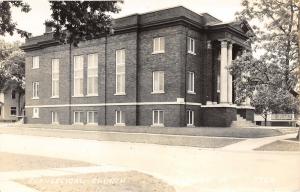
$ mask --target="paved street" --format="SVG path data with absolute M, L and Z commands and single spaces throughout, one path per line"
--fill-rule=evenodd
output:
M 241 148 L 241 150 L 231 150 L 229 145 L 225 148 L 213 149 L 204 149 L 192 147 L 180 146 L 173 146 L 150 144 L 122 142 L 61 138 L 24 135 L 0 134 L 0 151 L 5 152 L 12 152 L 20 154 L 27 154 L 89 162 L 99 166 L 120 167 L 130 170 L 135 170 L 150 174 L 162 180 L 175 187 L 176 191 L 181 192 L 189 192 L 202 191 L 206 192 L 233 191 L 239 192 L 252 191 L 258 191 L 269 192 L 267 191 L 290 192 L 300 190 L 300 173 L 299 171 L 300 153 L 296 152 L 270 152 L 254 151 L 251 149 Z M 261 141 L 264 139 L 254 139 L 244 141 L 257 147 L 253 142 L 266 143 Z M 235 143 L 231 147 L 237 149 L 239 143 Z M 246 145 L 242 140 L 241 146 Z M 271 142 L 270 138 L 265 138 Z M 295 136 L 295 134 L 287 136 Z

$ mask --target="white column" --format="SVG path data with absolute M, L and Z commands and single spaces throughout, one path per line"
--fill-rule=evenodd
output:
M 231 105 L 232 101 L 232 76 L 229 71 L 228 73 L 227 71 L 227 95 L 228 103 L 230 103 Z M 228 48 L 228 60 L 227 58 L 228 64 L 227 64 L 228 66 L 232 64 L 232 43 L 229 43 Z
M 245 102 L 247 106 L 250 106 L 251 101 L 249 97 L 246 97 L 246 101 Z
M 220 103 L 226 103 L 228 102 L 227 95 L 227 61 L 228 58 L 227 53 L 227 42 L 225 41 L 221 41 L 221 54 L 220 71 Z

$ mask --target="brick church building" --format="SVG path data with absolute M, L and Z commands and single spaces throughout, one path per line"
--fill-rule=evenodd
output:
M 198 14 L 180 6 L 163 10 L 141 14 L 136 14 L 114 20 L 114 34 L 95 39 L 82 42 L 76 48 L 61 44 L 54 40 L 51 31 L 46 31 L 43 35 L 29 38 L 22 47 L 26 54 L 26 122 L 36 124 L 71 124 L 114 125 L 119 126 L 128 125 L 182 127 L 187 126 L 231 126 L 232 122 L 237 120 L 237 114 L 248 120 L 253 122 L 253 108 L 247 103 L 241 106 L 234 104 L 235 97 L 232 76 L 227 71 L 227 67 L 244 49 L 250 49 L 249 45 L 245 43 L 247 39 L 246 33 L 251 29 L 246 21 L 225 23 L 206 13 Z

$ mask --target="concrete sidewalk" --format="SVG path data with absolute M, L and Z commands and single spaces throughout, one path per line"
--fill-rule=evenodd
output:
M 278 136 L 261 138 L 248 139 L 237 143 L 231 144 L 221 148 L 222 150 L 235 151 L 248 151 L 253 150 L 260 147 L 270 143 L 274 142 L 278 140 L 282 140 L 292 138 L 296 138 L 297 134 L 295 133 L 291 134 L 290 134 Z
M 300 173 L 299 171 L 300 153 L 290 153 L 251 151 L 243 151 L 216 149 L 205 150 L 193 147 L 175 146 L 135 143 L 103 141 L 33 136 L 0 134 L 0 151 L 60 158 L 89 162 L 95 164 L 116 166 L 149 174 L 166 182 L 175 187 L 177 192 L 193 192 L 197 191 L 206 192 L 249 192 L 257 191 L 270 192 L 288 192 L 295 191 L 300 189 Z M 22 143 L 18 142 L 13 141 L 22 141 Z

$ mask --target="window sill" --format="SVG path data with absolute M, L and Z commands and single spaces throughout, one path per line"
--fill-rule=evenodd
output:
M 187 124 L 187 127 L 196 127 L 192 124 Z
M 191 94 L 197 95 L 196 94 L 195 92 L 194 92 L 189 91 L 186 93 Z
M 161 54 L 166 52 L 164 51 L 155 51 L 157 52 L 152 52 L 152 54 Z
M 84 97 L 84 95 L 80 95 L 74 96 L 74 95 L 71 97 L 76 98 Z
M 117 123 L 115 124 L 113 125 L 115 126 L 125 126 L 125 123 Z
M 193 52 L 188 51 L 188 53 L 192 55 L 197 55 L 195 54 L 197 53 Z
M 39 67 L 34 67 L 36 68 L 31 68 L 34 69 L 39 69 Z
M 164 94 L 166 92 L 162 91 L 160 92 L 151 92 L 151 94 Z
M 31 117 L 34 119 L 38 119 L 40 117 Z
M 33 97 L 32 100 L 38 100 L 40 98 L 38 97 Z
M 53 97 L 49 97 L 52 99 L 59 99 L 59 96 L 51 96 Z
M 118 96 L 125 96 L 127 94 L 125 93 L 116 93 L 113 95 Z
M 86 95 L 86 97 L 96 97 L 100 95 L 95 94 L 91 95 L 93 94 L 89 95 Z

